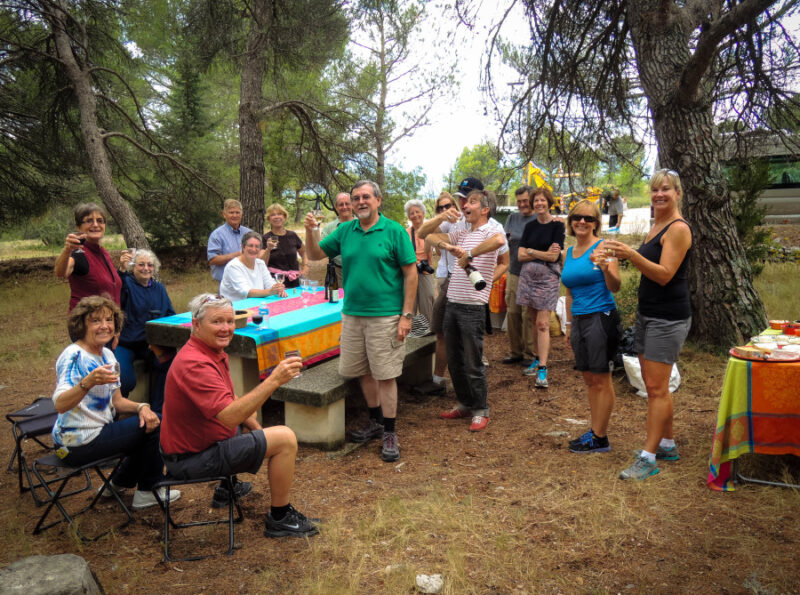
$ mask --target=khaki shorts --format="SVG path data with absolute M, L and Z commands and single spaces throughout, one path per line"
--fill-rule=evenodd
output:
M 343 315 L 340 348 L 339 375 L 349 378 L 360 377 L 370 373 L 376 380 L 387 380 L 399 377 L 402 373 L 405 354 L 405 343 L 397 340 L 397 329 L 400 316 L 368 317 Z

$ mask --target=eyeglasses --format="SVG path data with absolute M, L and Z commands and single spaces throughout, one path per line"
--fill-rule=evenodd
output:
M 454 205 L 453 203 L 449 203 L 451 204 L 441 205 L 437 205 L 435 211 L 438 213 L 445 211 L 455 206 Z
M 154 264 L 153 263 L 145 262 L 138 262 L 134 265 L 138 267 L 149 268 L 154 268 Z
M 101 217 L 99 218 L 86 218 L 82 220 L 82 224 L 90 224 L 94 223 L 101 224 L 105 224 L 105 219 Z
M 577 215 L 570 215 L 567 219 L 571 222 L 576 222 L 582 220 L 587 223 L 593 224 L 593 223 L 597 222 L 597 218 L 593 216 L 576 214 Z

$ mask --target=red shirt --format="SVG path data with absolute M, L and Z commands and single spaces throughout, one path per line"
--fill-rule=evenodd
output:
M 98 295 L 109 298 L 120 306 L 122 282 L 108 252 L 101 245 L 87 243 L 83 247 L 84 256 L 88 265 L 88 271 L 84 273 L 85 267 L 76 266 L 68 279 L 71 291 L 69 307 L 70 312 L 83 297 Z M 74 251 L 72 255 L 75 260 L 76 258 Z
M 236 430 L 226 426 L 214 417 L 235 399 L 227 354 L 213 349 L 192 335 L 175 357 L 167 376 L 160 434 L 160 441 L 163 452 L 167 454 L 177 454 L 201 452 L 219 441 L 234 437 Z

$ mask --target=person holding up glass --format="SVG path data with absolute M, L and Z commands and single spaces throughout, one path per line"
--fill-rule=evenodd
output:
M 636 250 L 619 241 L 607 240 L 606 247 L 614 251 L 616 258 L 626 259 L 641 272 L 635 330 L 635 343 L 648 396 L 645 445 L 631 466 L 620 473 L 620 479 L 642 480 L 659 472 L 657 460 L 671 461 L 679 459 L 673 432 L 673 401 L 669 389 L 670 374 L 691 326 L 691 310 L 688 279 L 688 263 L 693 242 L 691 228 L 681 215 L 679 207 L 682 194 L 681 179 L 675 170 L 661 169 L 654 174 L 650 182 L 654 222 L 643 244 Z
M 281 273 L 285 275 L 285 286 L 291 288 L 298 287 L 300 283 L 299 276 L 308 274 L 305 249 L 302 241 L 298 235 L 285 227 L 288 216 L 288 212 L 281 204 L 275 203 L 267 207 L 266 214 L 270 229 L 264 235 L 265 240 L 263 258 L 273 275 Z M 298 255 L 301 261 L 298 265 Z
M 580 371 L 587 387 L 591 425 L 590 430 L 568 444 L 570 451 L 576 453 L 597 453 L 611 451 L 607 430 L 615 399 L 615 395 L 611 375 L 621 332 L 620 319 L 612 293 L 619 290 L 621 283 L 617 259 L 605 253 L 603 242 L 598 237 L 602 225 L 601 214 L 597 204 L 583 199 L 573 207 L 567 220 L 567 234 L 576 237 L 576 245 L 567 249 L 561 280 L 567 290 L 566 294 L 567 328 L 565 340 L 574 353 L 576 370 Z
M 263 239 L 257 232 L 249 231 L 242 238 L 242 254 L 230 261 L 225 268 L 220 286 L 220 294 L 232 301 L 236 301 L 254 297 L 264 297 L 272 295 L 287 297 L 284 284 L 275 281 L 267 268 L 266 264 L 259 256 L 261 252 Z

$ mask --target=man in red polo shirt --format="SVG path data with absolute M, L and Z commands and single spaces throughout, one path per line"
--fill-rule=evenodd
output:
M 261 428 L 255 414 L 275 390 L 300 373 L 302 364 L 299 357 L 288 358 L 281 362 L 265 380 L 241 398 L 234 394 L 227 355 L 224 351 L 232 339 L 234 331 L 234 311 L 230 300 L 211 294 L 200 294 L 189 303 L 192 316 L 192 336 L 175 357 L 166 382 L 160 441 L 163 457 L 170 475 L 180 479 L 241 473 L 257 473 L 266 458 L 271 498 L 271 508 L 266 518 L 264 535 L 268 537 L 295 536 L 310 536 L 319 532 L 317 526 L 289 504 L 289 492 L 293 481 L 297 444 L 294 432 L 286 426 Z M 248 431 L 237 435 L 240 424 Z

